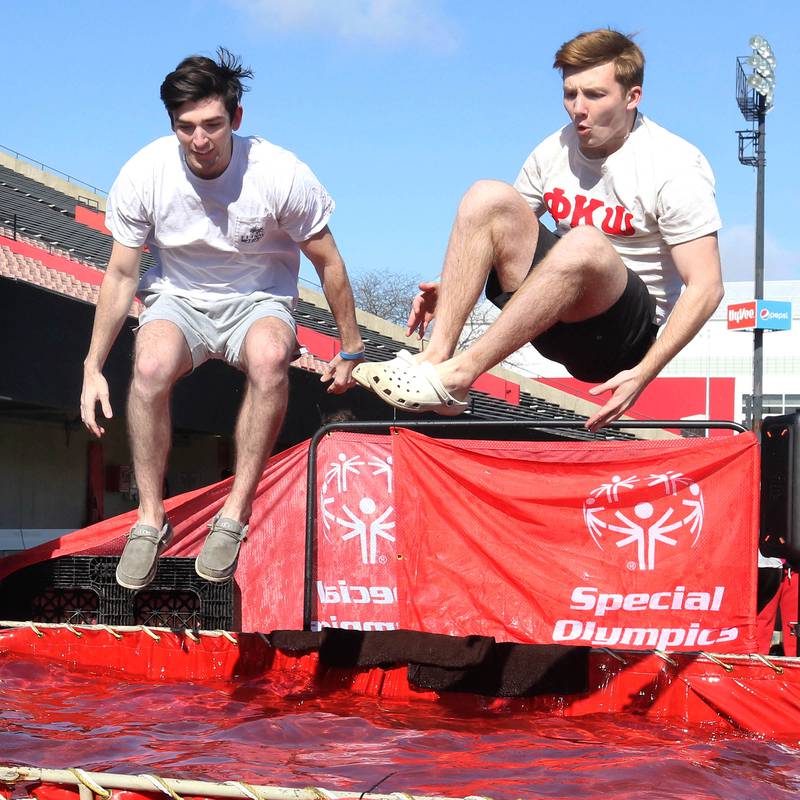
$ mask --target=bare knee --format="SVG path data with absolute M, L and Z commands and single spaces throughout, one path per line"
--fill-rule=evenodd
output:
M 604 234 L 592 226 L 577 226 L 566 233 L 560 240 L 556 247 L 560 257 L 553 260 L 553 265 L 572 271 L 603 273 L 610 270 L 617 271 L 622 267 L 621 262 Z
M 170 391 L 180 374 L 175 365 L 155 351 L 138 352 L 134 364 L 131 386 L 131 394 L 147 401 L 168 395 Z
M 516 217 L 520 215 L 532 216 L 532 212 L 522 197 L 513 186 L 501 181 L 485 179 L 478 181 L 471 186 L 464 195 L 459 206 L 458 215 L 461 220 L 478 224 L 483 224 L 499 220 Z
M 285 391 L 288 387 L 288 358 L 278 353 L 265 352 L 256 355 L 248 359 L 246 370 L 249 385 L 254 390 L 262 394 L 272 394 Z

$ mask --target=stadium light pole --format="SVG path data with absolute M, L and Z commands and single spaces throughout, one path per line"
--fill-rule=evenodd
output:
M 756 198 L 755 247 L 755 300 L 763 300 L 764 286 L 764 198 L 765 176 L 765 117 L 773 106 L 776 60 L 770 45 L 765 38 L 756 34 L 749 39 L 752 55 L 737 58 L 737 102 L 745 119 L 754 123 L 751 129 L 739 132 L 739 162 L 745 165 L 755 166 L 757 170 Z M 763 330 L 754 328 L 753 370 L 753 385 L 751 401 L 752 429 L 757 432 L 761 423 L 763 408 Z

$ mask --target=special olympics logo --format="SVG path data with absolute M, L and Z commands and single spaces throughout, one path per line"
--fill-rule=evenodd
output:
M 680 544 L 692 548 L 696 545 L 702 531 L 704 516 L 704 499 L 699 485 L 691 478 L 679 472 L 669 470 L 661 474 L 652 474 L 645 477 L 614 475 L 610 481 L 592 490 L 583 505 L 583 518 L 591 537 L 602 551 L 610 547 L 632 549 L 631 557 L 626 564 L 629 570 L 654 570 L 656 563 L 656 552 L 666 546 L 675 547 Z
M 329 464 L 320 491 L 320 503 L 323 532 L 328 541 L 332 541 L 329 535 L 338 535 L 342 542 L 358 540 L 362 564 L 387 563 L 386 555 L 378 554 L 378 540 L 394 543 L 394 507 L 387 502 L 392 492 L 392 457 L 383 458 L 375 457 L 366 462 L 359 455 L 349 456 L 341 451 L 335 460 Z M 376 480 L 372 485 L 374 497 L 363 495 L 352 486 L 365 471 L 373 479 L 383 475 L 386 482 L 386 497 L 380 497 L 380 485 Z

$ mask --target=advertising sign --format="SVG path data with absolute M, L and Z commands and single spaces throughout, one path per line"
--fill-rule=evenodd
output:
M 779 301 L 753 300 L 741 303 L 729 304 L 727 308 L 727 326 L 729 330 L 736 330 L 740 329 L 749 330 L 757 329 L 766 330 L 789 330 L 791 326 L 792 311 L 790 302 Z

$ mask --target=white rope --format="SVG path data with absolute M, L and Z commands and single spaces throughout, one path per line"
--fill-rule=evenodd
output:
M 122 635 L 115 630 L 109 625 L 102 625 L 101 628 L 118 640 L 123 639 Z
M 241 800 L 243 794 L 250 800 L 301 800 L 351 800 L 357 793 L 352 790 L 336 791 L 316 787 L 303 789 L 265 785 L 255 786 L 238 781 L 228 781 L 224 783 L 178 779 L 166 779 L 146 774 L 136 776 L 111 773 L 94 773 L 76 769 L 64 770 L 54 770 L 23 766 L 0 766 L 0 784 L 35 782 L 49 784 L 68 784 L 86 787 L 106 800 L 109 790 L 124 790 L 146 792 L 155 789 L 175 800 L 180 800 L 187 796 L 228 798 L 232 800 Z M 364 800 L 456 800 L 451 797 L 414 795 L 405 793 L 375 794 L 365 792 L 362 796 Z M 470 796 L 467 800 L 490 800 L 480 796 Z

